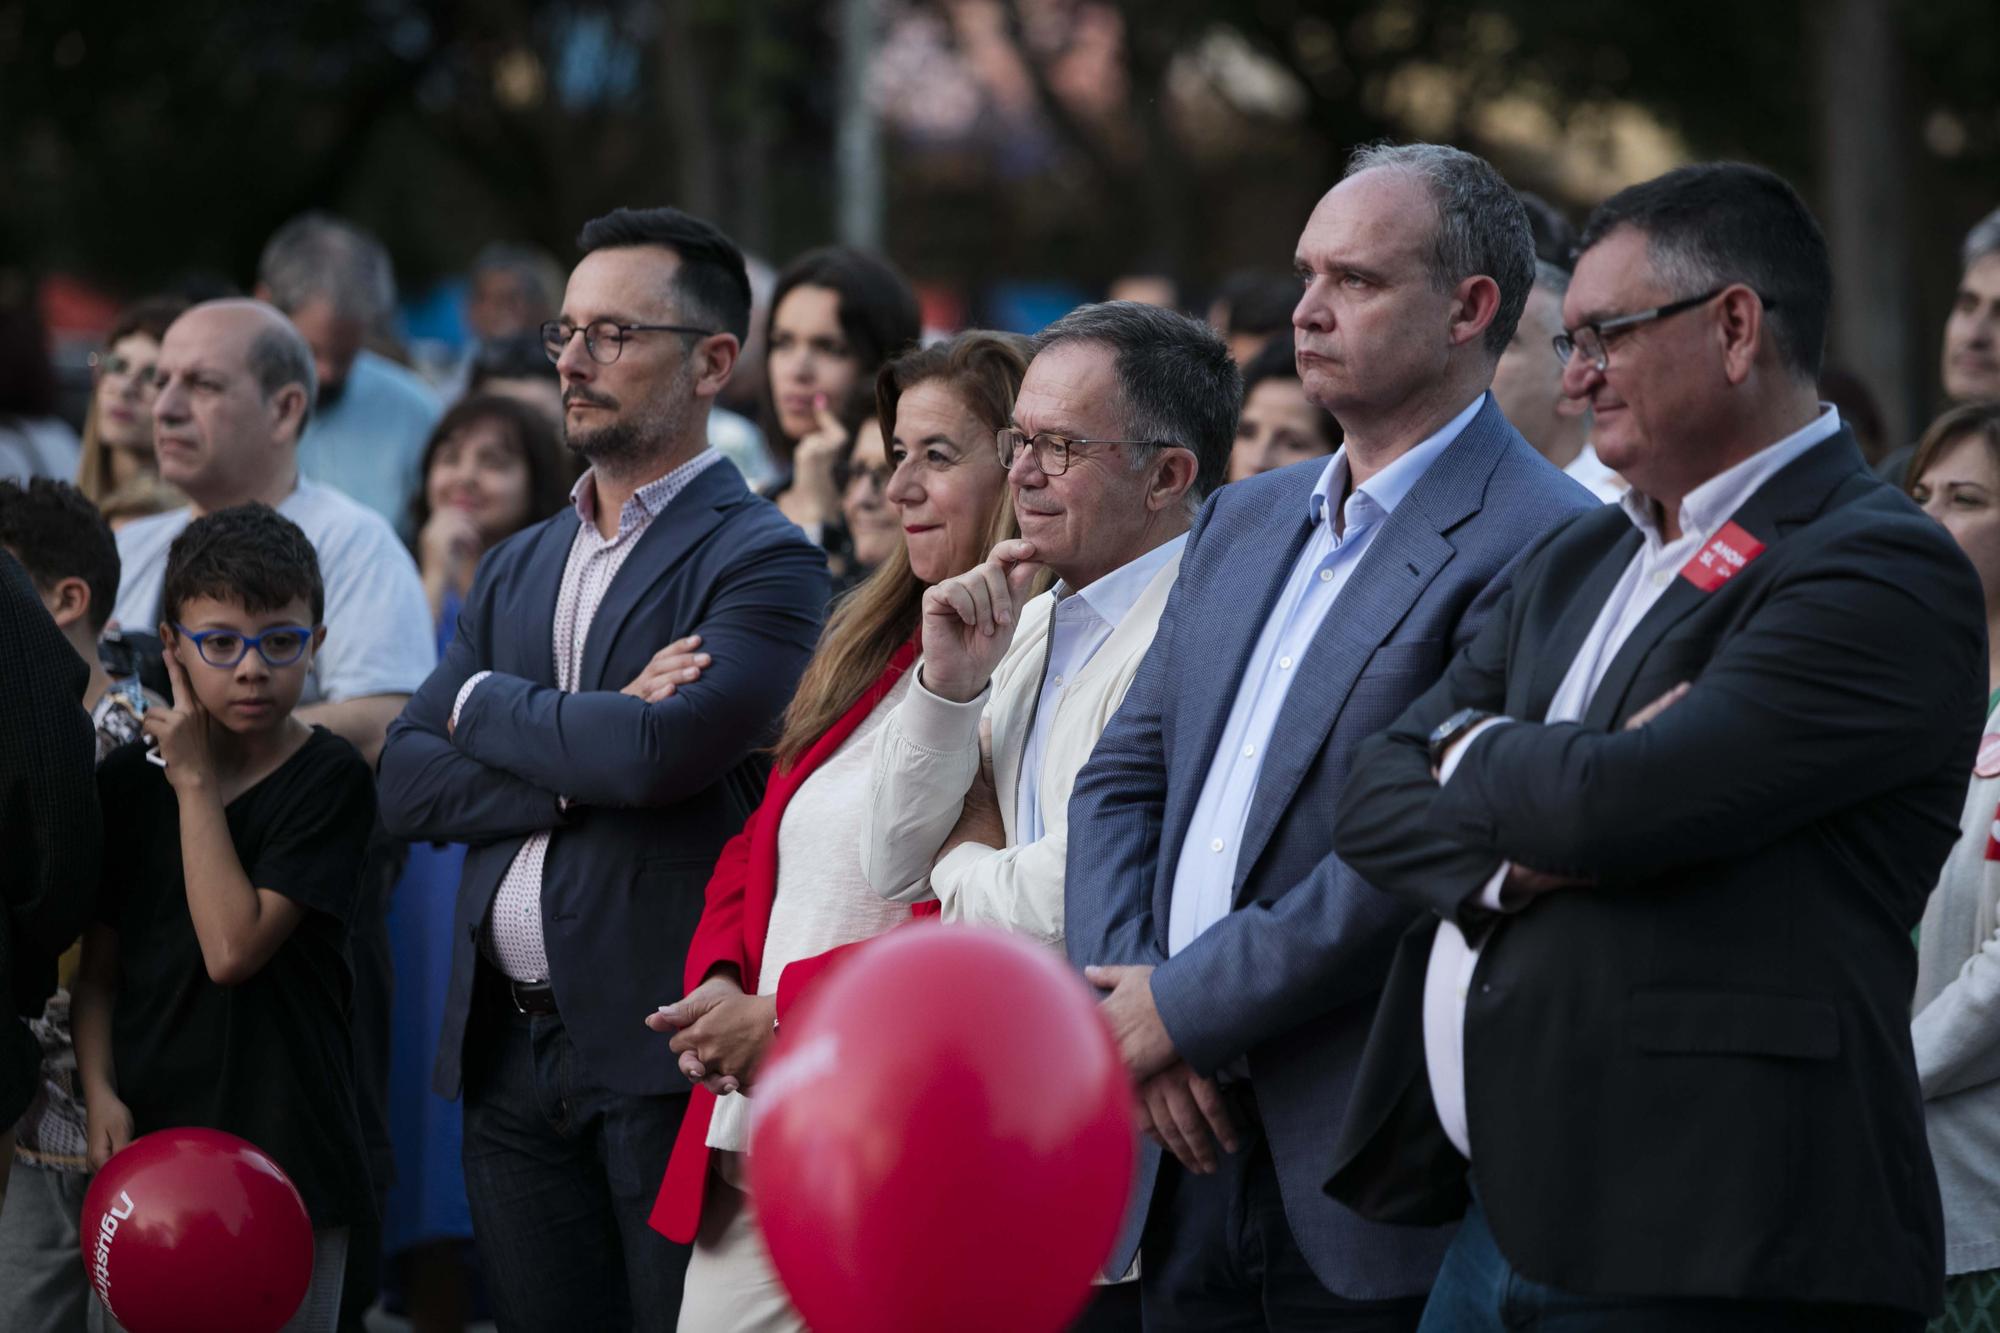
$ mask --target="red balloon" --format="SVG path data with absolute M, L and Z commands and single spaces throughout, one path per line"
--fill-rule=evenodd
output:
M 797 1309 L 816 1333 L 954 1330 L 958 1333 L 1052 1333 L 1066 1326 L 1089 1298 L 1091 1278 L 1106 1261 L 1126 1210 L 1136 1164 L 1133 1098 L 1116 1046 L 1085 983 L 1048 948 L 995 930 L 928 925 L 896 930 L 870 943 L 820 985 L 785 1029 L 751 1096 L 750 1185 L 772 1260 Z
M 273 1160 L 246 1140 L 207 1128 L 175 1128 L 140 1136 L 111 1158 L 93 1180 L 84 1201 L 81 1240 L 85 1269 L 99 1297 L 129 1333 L 275 1333 L 300 1308 L 311 1276 L 314 1254 L 312 1226 L 298 1191 Z

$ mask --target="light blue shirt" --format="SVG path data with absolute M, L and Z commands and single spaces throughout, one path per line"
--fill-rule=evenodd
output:
M 1336 534 L 1328 510 L 1349 484 L 1345 446 L 1331 458 L 1308 502 L 1309 536 L 1250 657 L 1183 842 L 1172 885 L 1168 925 L 1169 953 L 1176 954 L 1231 911 L 1238 847 L 1247 822 L 1263 759 L 1298 667 L 1376 534 L 1408 493 L 1476 415 L 1485 400 L 1483 393 L 1442 427 L 1351 492 L 1341 509 L 1342 531 Z
M 1047 747 L 1048 735 L 1066 687 L 1104 645 L 1161 570 L 1179 554 L 1187 539 L 1183 533 L 1073 592 L 1059 581 L 1054 591 L 1057 599 L 1050 622 L 1048 658 L 1016 788 L 1015 844 L 1023 845 L 1040 840 L 1046 832 L 1039 800 L 1039 777 Z
M 365 349 L 357 355 L 341 398 L 329 408 L 316 410 L 298 444 L 297 461 L 303 477 L 338 490 L 385 518 L 396 532 L 408 538 L 409 505 L 420 482 L 418 472 L 424 448 L 444 409 L 436 396 L 417 374 Z

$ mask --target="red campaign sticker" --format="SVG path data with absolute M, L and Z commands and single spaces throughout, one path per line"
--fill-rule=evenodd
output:
M 1703 592 L 1713 592 L 1731 579 L 1766 549 L 1764 545 L 1734 522 L 1728 522 L 1680 571 L 1682 576 Z
M 1996 811 L 1996 815 L 1989 826 L 1989 837 L 1985 852 L 1985 860 L 1991 862 L 2000 860 L 2000 811 Z
M 1977 751 L 1974 772 L 1977 777 L 1984 779 L 2000 777 L 2000 734 L 1988 734 L 1982 738 Z

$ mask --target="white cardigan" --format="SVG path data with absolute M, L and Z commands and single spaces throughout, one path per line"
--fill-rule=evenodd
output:
M 1015 810 L 1021 763 L 1042 681 L 1054 593 L 1044 593 L 1024 606 L 1012 642 L 983 695 L 965 705 L 946 701 L 916 684 L 876 738 L 872 787 L 861 833 L 862 872 L 885 898 L 910 903 L 936 897 L 946 920 L 997 925 L 1058 947 L 1062 943 L 1068 806 L 1075 779 L 1122 700 L 1153 638 L 1181 561 L 1177 552 L 1151 581 L 1108 639 L 1066 685 L 1050 726 L 1037 788 L 1045 835 L 1030 845 L 1016 845 Z M 995 787 L 1007 840 L 1004 849 L 966 842 L 931 864 L 957 821 L 981 760 L 981 718 L 990 720 Z
M 2000 833 L 2000 778 L 1970 780 L 1959 837 L 1942 870 L 1921 922 L 1912 1034 L 1918 1074 L 1925 1100 L 1927 1130 L 1943 1202 L 1947 1275 L 2000 1268 L 2000 860 L 1987 860 L 1988 842 Z M 2000 710 L 1996 710 L 1985 725 L 1988 735 L 2000 731 Z

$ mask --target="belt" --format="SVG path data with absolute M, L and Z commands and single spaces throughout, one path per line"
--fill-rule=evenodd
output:
M 513 980 L 482 956 L 478 961 L 480 988 L 490 997 L 489 1002 L 502 1010 L 525 1015 L 556 1014 L 557 1008 L 553 988 L 547 981 L 525 982 Z

